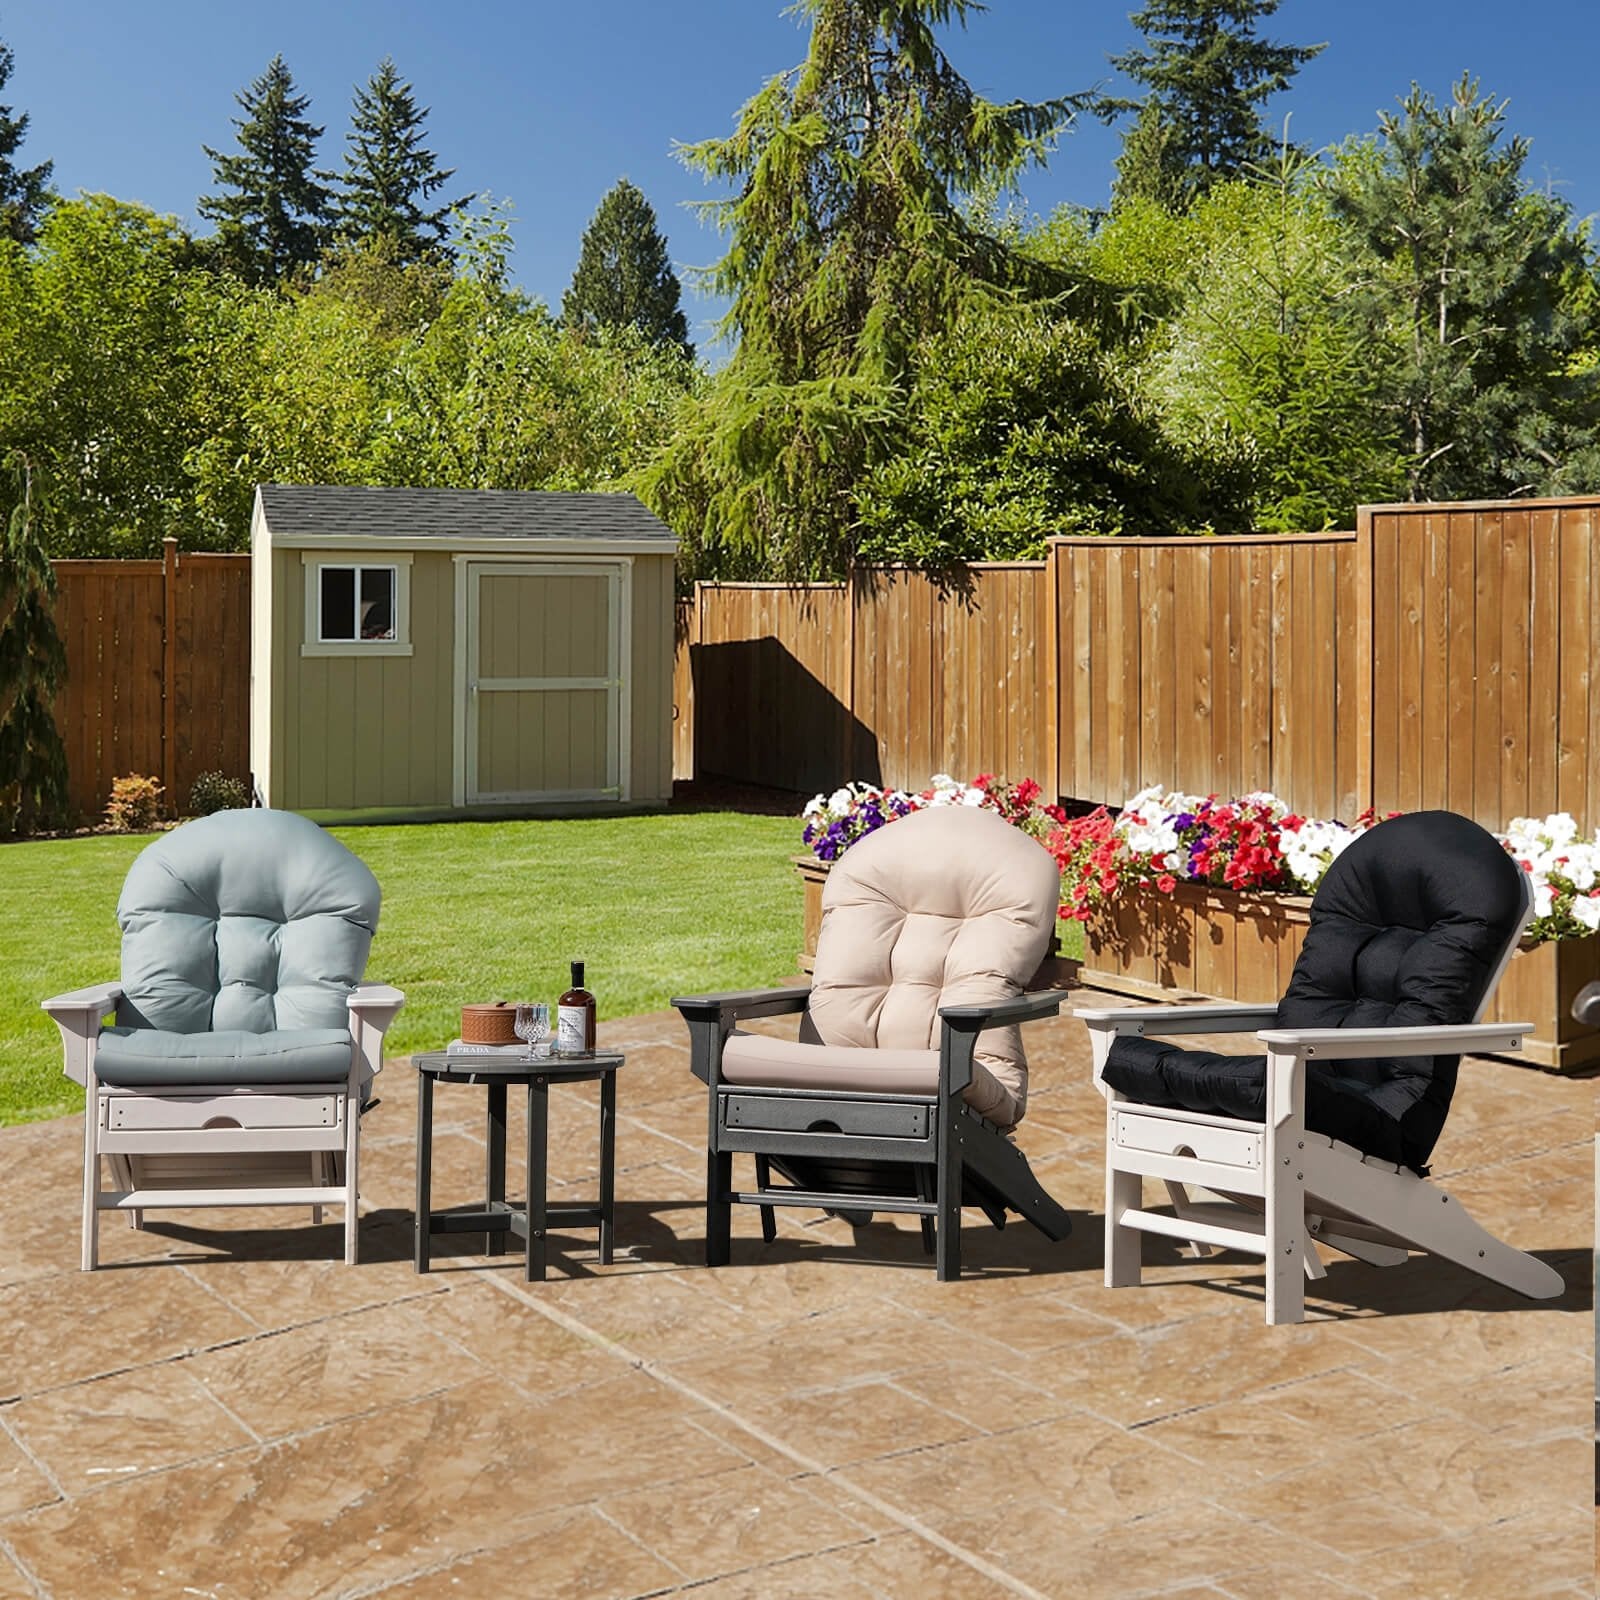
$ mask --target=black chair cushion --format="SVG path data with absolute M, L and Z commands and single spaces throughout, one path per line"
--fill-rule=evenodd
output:
M 1433 1026 L 1472 1022 L 1525 913 L 1524 875 L 1490 833 L 1467 819 L 1448 812 L 1425 812 L 1389 819 L 1355 841 L 1331 867 L 1312 902 L 1307 939 L 1275 1016 L 1278 1028 Z M 1307 1063 L 1307 1127 L 1422 1173 L 1446 1118 L 1458 1071 L 1458 1055 Z M 1239 1057 L 1178 1048 L 1161 1040 L 1119 1036 L 1112 1044 L 1104 1074 L 1107 1083 L 1133 1100 L 1260 1121 L 1265 1115 L 1265 1055 Z

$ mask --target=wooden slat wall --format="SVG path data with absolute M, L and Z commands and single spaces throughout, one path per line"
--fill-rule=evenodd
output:
M 70 805 L 78 815 L 94 818 L 103 812 L 114 778 L 135 773 L 159 778 L 173 800 L 184 804 L 195 775 L 214 768 L 248 779 L 249 665 L 249 557 L 244 555 L 191 555 L 163 561 L 65 560 L 53 563 L 58 587 L 56 618 L 67 656 L 67 678 L 55 711 L 67 752 Z M 168 625 L 172 628 L 173 682 L 165 681 Z M 167 695 L 173 696 L 169 748 Z
M 1569 811 L 1587 832 L 1600 822 L 1600 497 L 1441 507 L 1388 506 L 1370 510 L 1373 616 L 1373 800 L 1381 810 L 1445 806 L 1499 830 L 1514 816 Z
M 1269 787 L 1299 810 L 1322 816 L 1351 816 L 1366 803 L 1363 747 L 1368 735 L 1357 662 L 1363 585 L 1362 542 L 1354 533 L 1207 540 L 1073 539 L 1052 542 L 1051 577 L 1059 629 L 1057 693 L 1058 792 L 1085 801 L 1120 803 L 1150 782 L 1198 793 L 1236 794 Z
M 842 752 L 851 749 L 849 597 L 842 585 L 697 585 L 694 616 L 688 620 L 694 772 L 783 789 L 800 790 L 842 782 Z M 681 667 L 678 672 L 680 713 L 683 708 Z

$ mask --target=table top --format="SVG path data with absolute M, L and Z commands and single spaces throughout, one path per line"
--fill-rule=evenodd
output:
M 414 1054 L 411 1061 L 417 1070 L 437 1078 L 482 1082 L 523 1082 L 540 1077 L 579 1079 L 598 1076 L 621 1067 L 626 1059 L 622 1052 L 594 1051 L 581 1054 L 552 1054 L 536 1058 L 521 1058 L 514 1056 L 451 1056 L 445 1050 Z

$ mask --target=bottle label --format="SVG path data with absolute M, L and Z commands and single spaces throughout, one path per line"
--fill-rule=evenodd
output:
M 575 1006 L 558 1006 L 557 1036 L 556 1049 L 561 1054 L 584 1054 L 588 1048 L 586 1034 L 587 1008 Z

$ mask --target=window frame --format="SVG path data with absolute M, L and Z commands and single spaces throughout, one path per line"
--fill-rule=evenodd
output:
M 303 631 L 300 651 L 301 657 L 382 656 L 410 657 L 413 653 L 410 626 L 410 597 L 411 555 L 403 553 L 366 554 L 352 551 L 303 553 L 304 585 Z M 323 571 L 340 568 L 352 572 L 355 594 L 359 597 L 362 571 L 387 570 L 393 574 L 394 600 L 394 638 L 382 639 L 324 639 L 321 634 L 322 624 L 321 593 Z

